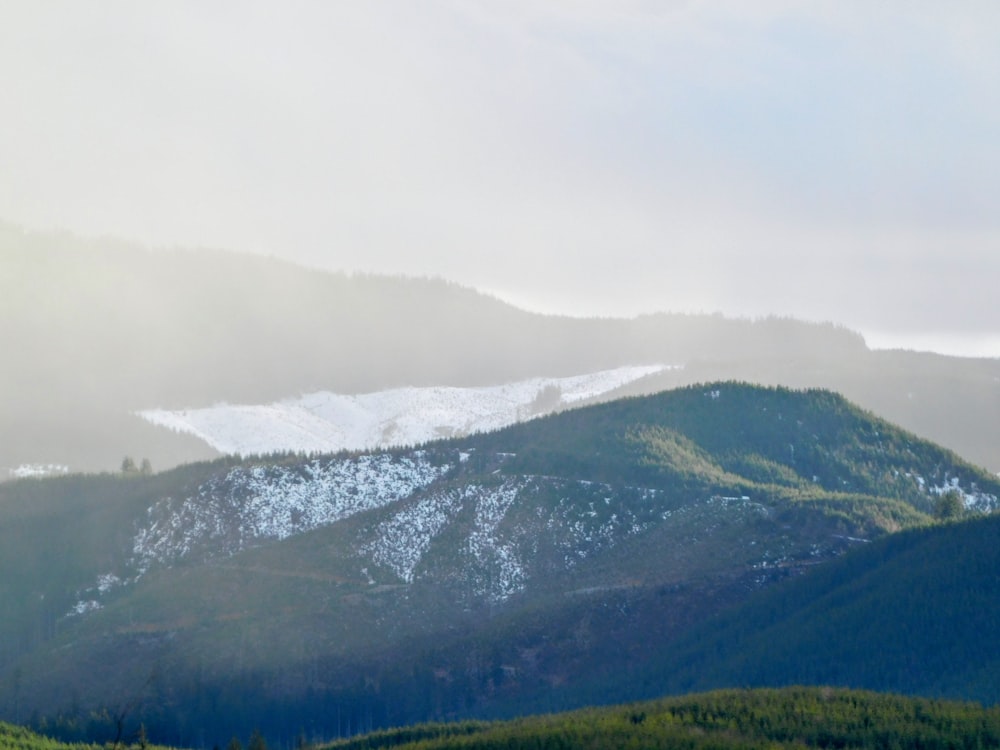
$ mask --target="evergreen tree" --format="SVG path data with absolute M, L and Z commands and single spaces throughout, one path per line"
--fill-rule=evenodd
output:
M 943 493 L 939 496 L 935 504 L 935 514 L 938 519 L 943 520 L 953 520 L 962 517 L 966 511 L 962 494 L 957 490 L 953 489 Z
M 267 744 L 262 734 L 259 729 L 255 729 L 252 734 L 248 743 L 247 750 L 267 750 Z

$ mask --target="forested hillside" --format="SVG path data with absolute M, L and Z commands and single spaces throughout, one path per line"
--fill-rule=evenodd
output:
M 385 452 L 222 460 L 155 474 L 77 476 L 0 485 L 0 566 L 5 606 L 0 623 L 0 709 L 18 706 L 64 738 L 94 738 L 93 711 L 129 709 L 157 741 L 188 745 L 199 730 L 220 743 L 253 722 L 275 741 L 290 742 L 301 730 L 325 736 L 436 718 L 545 710 L 631 696 L 628 691 L 656 682 L 635 678 L 644 665 L 659 663 L 678 641 L 716 615 L 787 579 L 809 574 L 897 530 L 933 524 L 940 515 L 987 515 L 999 505 L 1000 481 L 948 452 L 865 412 L 833 394 L 720 383 L 571 410 L 492 433 Z M 961 657 L 978 665 L 989 652 L 973 648 Z
M 777 690 L 729 690 L 558 714 L 526 717 L 502 722 L 469 721 L 444 724 L 425 724 L 375 732 L 328 744 L 313 744 L 305 734 L 299 736 L 298 747 L 322 750 L 415 750 L 553 748 L 572 750 L 597 747 L 630 747 L 701 750 L 724 748 L 814 748 L 851 747 L 866 750 L 917 747 L 927 750 L 986 750 L 1000 746 L 1000 710 L 969 703 L 938 701 L 824 687 L 796 687 Z M 87 750 L 101 745 L 62 743 L 15 726 L 0 723 L 0 747 L 4 750 Z M 268 744 L 258 733 L 250 732 L 249 749 L 266 750 Z M 157 748 L 142 741 L 120 746 L 123 750 Z M 243 747 L 237 736 L 227 746 Z
M 769 591 L 679 641 L 669 653 L 643 671 L 647 695 L 729 685 L 833 684 L 932 696 L 960 697 L 994 704 L 1000 701 L 1000 593 L 1000 516 L 994 516 L 894 535 L 859 549 L 835 563 L 818 569 L 808 577 Z
M 102 748 L 114 750 L 169 750 L 162 746 L 150 744 L 141 730 L 131 737 L 122 737 L 118 743 L 113 736 L 108 737 L 106 743 L 66 743 L 27 729 L 19 725 L 0 722 L 0 750 L 98 750 Z
M 721 691 L 615 707 L 520 719 L 506 722 L 426 725 L 372 734 L 327 746 L 339 750 L 373 750 L 384 747 L 412 750 L 555 748 L 570 750 L 586 748 L 685 748 L 692 750 L 727 748 L 860 748 L 876 750 L 916 747 L 929 750 L 994 748 L 1000 746 L 1000 708 L 985 709 L 976 704 L 935 701 L 829 688 L 789 688 L 781 690 Z

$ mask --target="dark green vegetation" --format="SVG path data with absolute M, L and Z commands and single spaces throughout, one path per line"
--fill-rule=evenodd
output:
M 0 750 L 167 750 L 161 746 L 149 744 L 140 731 L 134 738 L 134 742 L 123 742 L 102 744 L 96 743 L 66 743 L 29 730 L 21 726 L 0 722 Z
M 572 699 L 577 705 L 606 695 L 651 696 L 731 685 L 831 684 L 924 695 L 959 697 L 994 704 L 1000 701 L 1000 603 L 1000 516 L 996 515 L 895 534 L 859 548 L 831 564 L 819 567 L 808 575 L 771 588 L 689 632 L 616 685 L 593 682 Z
M 190 465 L 174 472 L 151 476 L 97 475 L 76 475 L 42 480 L 30 479 L 0 485 L 0 602 L 0 664 L 8 665 L 15 654 L 28 653 L 58 636 L 61 629 L 72 626 L 73 619 L 65 617 L 84 592 L 95 586 L 98 574 L 122 569 L 130 558 L 133 532 L 155 500 L 172 493 L 191 491 L 212 474 L 224 469 L 225 462 Z
M 268 259 L 217 252 L 155 252 L 107 241 L 83 241 L 70 236 L 28 234 L 0 224 L 0 472 L 25 462 L 67 464 L 74 470 L 112 470 L 125 455 L 148 457 L 157 470 L 216 455 L 197 439 L 150 426 L 131 413 L 140 409 L 208 406 L 219 401 L 261 403 L 317 390 L 357 393 L 404 385 L 490 385 L 533 376 L 565 376 L 636 363 L 677 364 L 685 368 L 633 386 L 631 393 L 647 393 L 698 382 L 732 380 L 830 389 L 995 471 L 1000 448 L 1000 361 L 868 351 L 858 335 L 837 327 L 782 320 L 739 321 L 704 315 L 650 315 L 631 320 L 579 319 L 531 314 L 489 297 L 442 281 L 346 275 L 311 271 Z
M 425 724 L 376 732 L 318 747 L 322 750 L 378 750 L 385 747 L 412 750 L 555 748 L 561 750 L 592 748 L 653 748 L 699 750 L 726 748 L 857 748 L 875 750 L 918 747 L 927 750 L 984 750 L 1000 747 L 1000 708 L 984 708 L 977 704 L 913 698 L 844 689 L 795 687 L 776 690 L 726 690 L 604 708 L 596 708 L 496 722 L 471 721 L 443 724 Z M 0 723 L 0 750 L 83 750 L 101 745 L 64 744 L 15 726 Z M 268 747 L 260 734 L 252 734 L 247 750 Z M 235 738 L 227 747 L 242 747 Z
M 590 748 L 653 748 L 699 750 L 727 748 L 869 748 L 873 750 L 920 748 L 927 750 L 970 750 L 1000 747 L 1000 708 L 985 709 L 975 704 L 934 701 L 828 688 L 791 688 L 780 690 L 721 691 L 616 707 L 529 718 L 506 722 L 427 725 L 371 734 L 329 746 L 341 750 L 375 750 L 379 748 L 405 748 L 414 750 L 551 748 L 563 750 Z
M 858 409 L 837 394 L 824 391 L 803 392 L 738 384 L 692 386 L 652 397 L 627 399 L 537 420 L 463 441 L 482 450 L 515 453 L 509 471 L 583 476 L 604 481 L 625 477 L 647 484 L 666 485 L 673 492 L 707 484 L 724 495 L 764 491 L 792 500 L 817 503 L 846 514 L 861 510 L 872 497 L 880 497 L 881 524 L 890 530 L 915 522 L 914 510 L 931 514 L 938 494 L 927 492 L 930 485 L 945 486 L 952 476 L 969 490 L 973 485 L 991 494 L 1000 480 L 967 464 L 957 456 Z M 898 506 L 884 502 L 890 498 L 902 501 Z
M 982 547 L 997 534 L 995 517 L 932 528 L 940 491 L 958 487 L 975 516 L 997 508 L 998 479 L 831 394 L 716 383 L 565 412 L 494 433 L 388 453 L 375 465 L 353 456 L 214 461 L 145 477 L 140 473 L 12 482 L 0 487 L 0 583 L 5 604 L 0 621 L 0 711 L 71 739 L 105 739 L 113 733 L 100 716 L 143 721 L 154 739 L 180 745 L 219 744 L 255 725 L 277 743 L 438 718 L 509 715 L 649 696 L 704 685 L 802 682 L 796 665 L 810 669 L 805 676 L 869 688 L 880 673 L 887 688 L 909 692 L 997 701 L 1000 693 L 987 677 L 995 653 L 967 630 L 997 633 L 997 564 Z M 356 503 L 343 481 L 315 484 L 334 470 L 363 466 L 370 486 L 410 463 L 421 462 L 430 479 L 423 486 L 281 538 L 258 531 L 283 507 L 282 523 L 298 524 L 319 506 L 297 503 L 317 486 L 318 503 Z M 861 649 L 835 650 L 827 632 L 809 628 L 832 622 L 857 631 Z M 883 582 L 902 593 L 923 582 L 910 609 L 872 585 Z M 862 617 L 884 598 L 892 610 L 866 630 Z M 773 663 L 774 673 L 732 671 L 743 664 Z M 774 596 L 762 611 L 732 608 Z M 894 614 L 917 639 L 888 628 Z M 785 621 L 792 630 L 767 632 Z M 792 648 L 817 651 L 800 658 Z
M 32 732 L 22 727 L 0 722 L 0 750 L 95 750 L 100 746 L 95 744 L 67 744 Z

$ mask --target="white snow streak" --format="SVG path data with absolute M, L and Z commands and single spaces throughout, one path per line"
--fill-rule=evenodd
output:
M 412 583 L 416 567 L 429 548 L 433 540 L 447 525 L 464 500 L 472 494 L 472 488 L 466 488 L 433 494 L 400 511 L 377 527 L 375 539 L 362 548 L 361 552 L 369 554 L 376 563 L 389 567 L 405 582 Z
M 479 592 L 496 601 L 505 599 L 525 587 L 526 574 L 513 543 L 500 538 L 497 533 L 501 523 L 523 487 L 523 482 L 508 481 L 496 488 L 479 488 L 473 485 L 466 489 L 477 493 L 477 501 L 475 525 L 467 540 L 467 549 L 475 561 L 489 570 L 488 580 L 480 581 Z
M 194 435 L 223 453 L 247 455 L 287 451 L 321 453 L 416 444 L 443 437 L 460 436 L 504 427 L 611 391 L 643 377 L 668 369 L 662 365 L 624 367 L 570 378 L 536 378 L 500 386 L 473 388 L 443 387 L 410 387 L 359 395 L 343 395 L 320 392 L 267 405 L 218 405 L 206 408 L 177 411 L 152 409 L 140 412 L 140 416 L 154 424 Z

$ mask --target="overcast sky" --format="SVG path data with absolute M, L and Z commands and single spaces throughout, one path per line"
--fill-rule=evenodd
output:
M 846 324 L 881 342 L 924 342 L 928 347 L 1000 350 L 1000 2 L 714 0 L 710 2 L 475 1 L 239 2 L 0 0 L 0 219 L 34 229 L 64 228 L 88 236 L 109 234 L 151 245 L 207 246 L 269 254 L 324 268 L 442 276 L 489 291 L 534 310 L 624 315 L 657 310 L 714 311 L 747 316 L 782 314 Z

